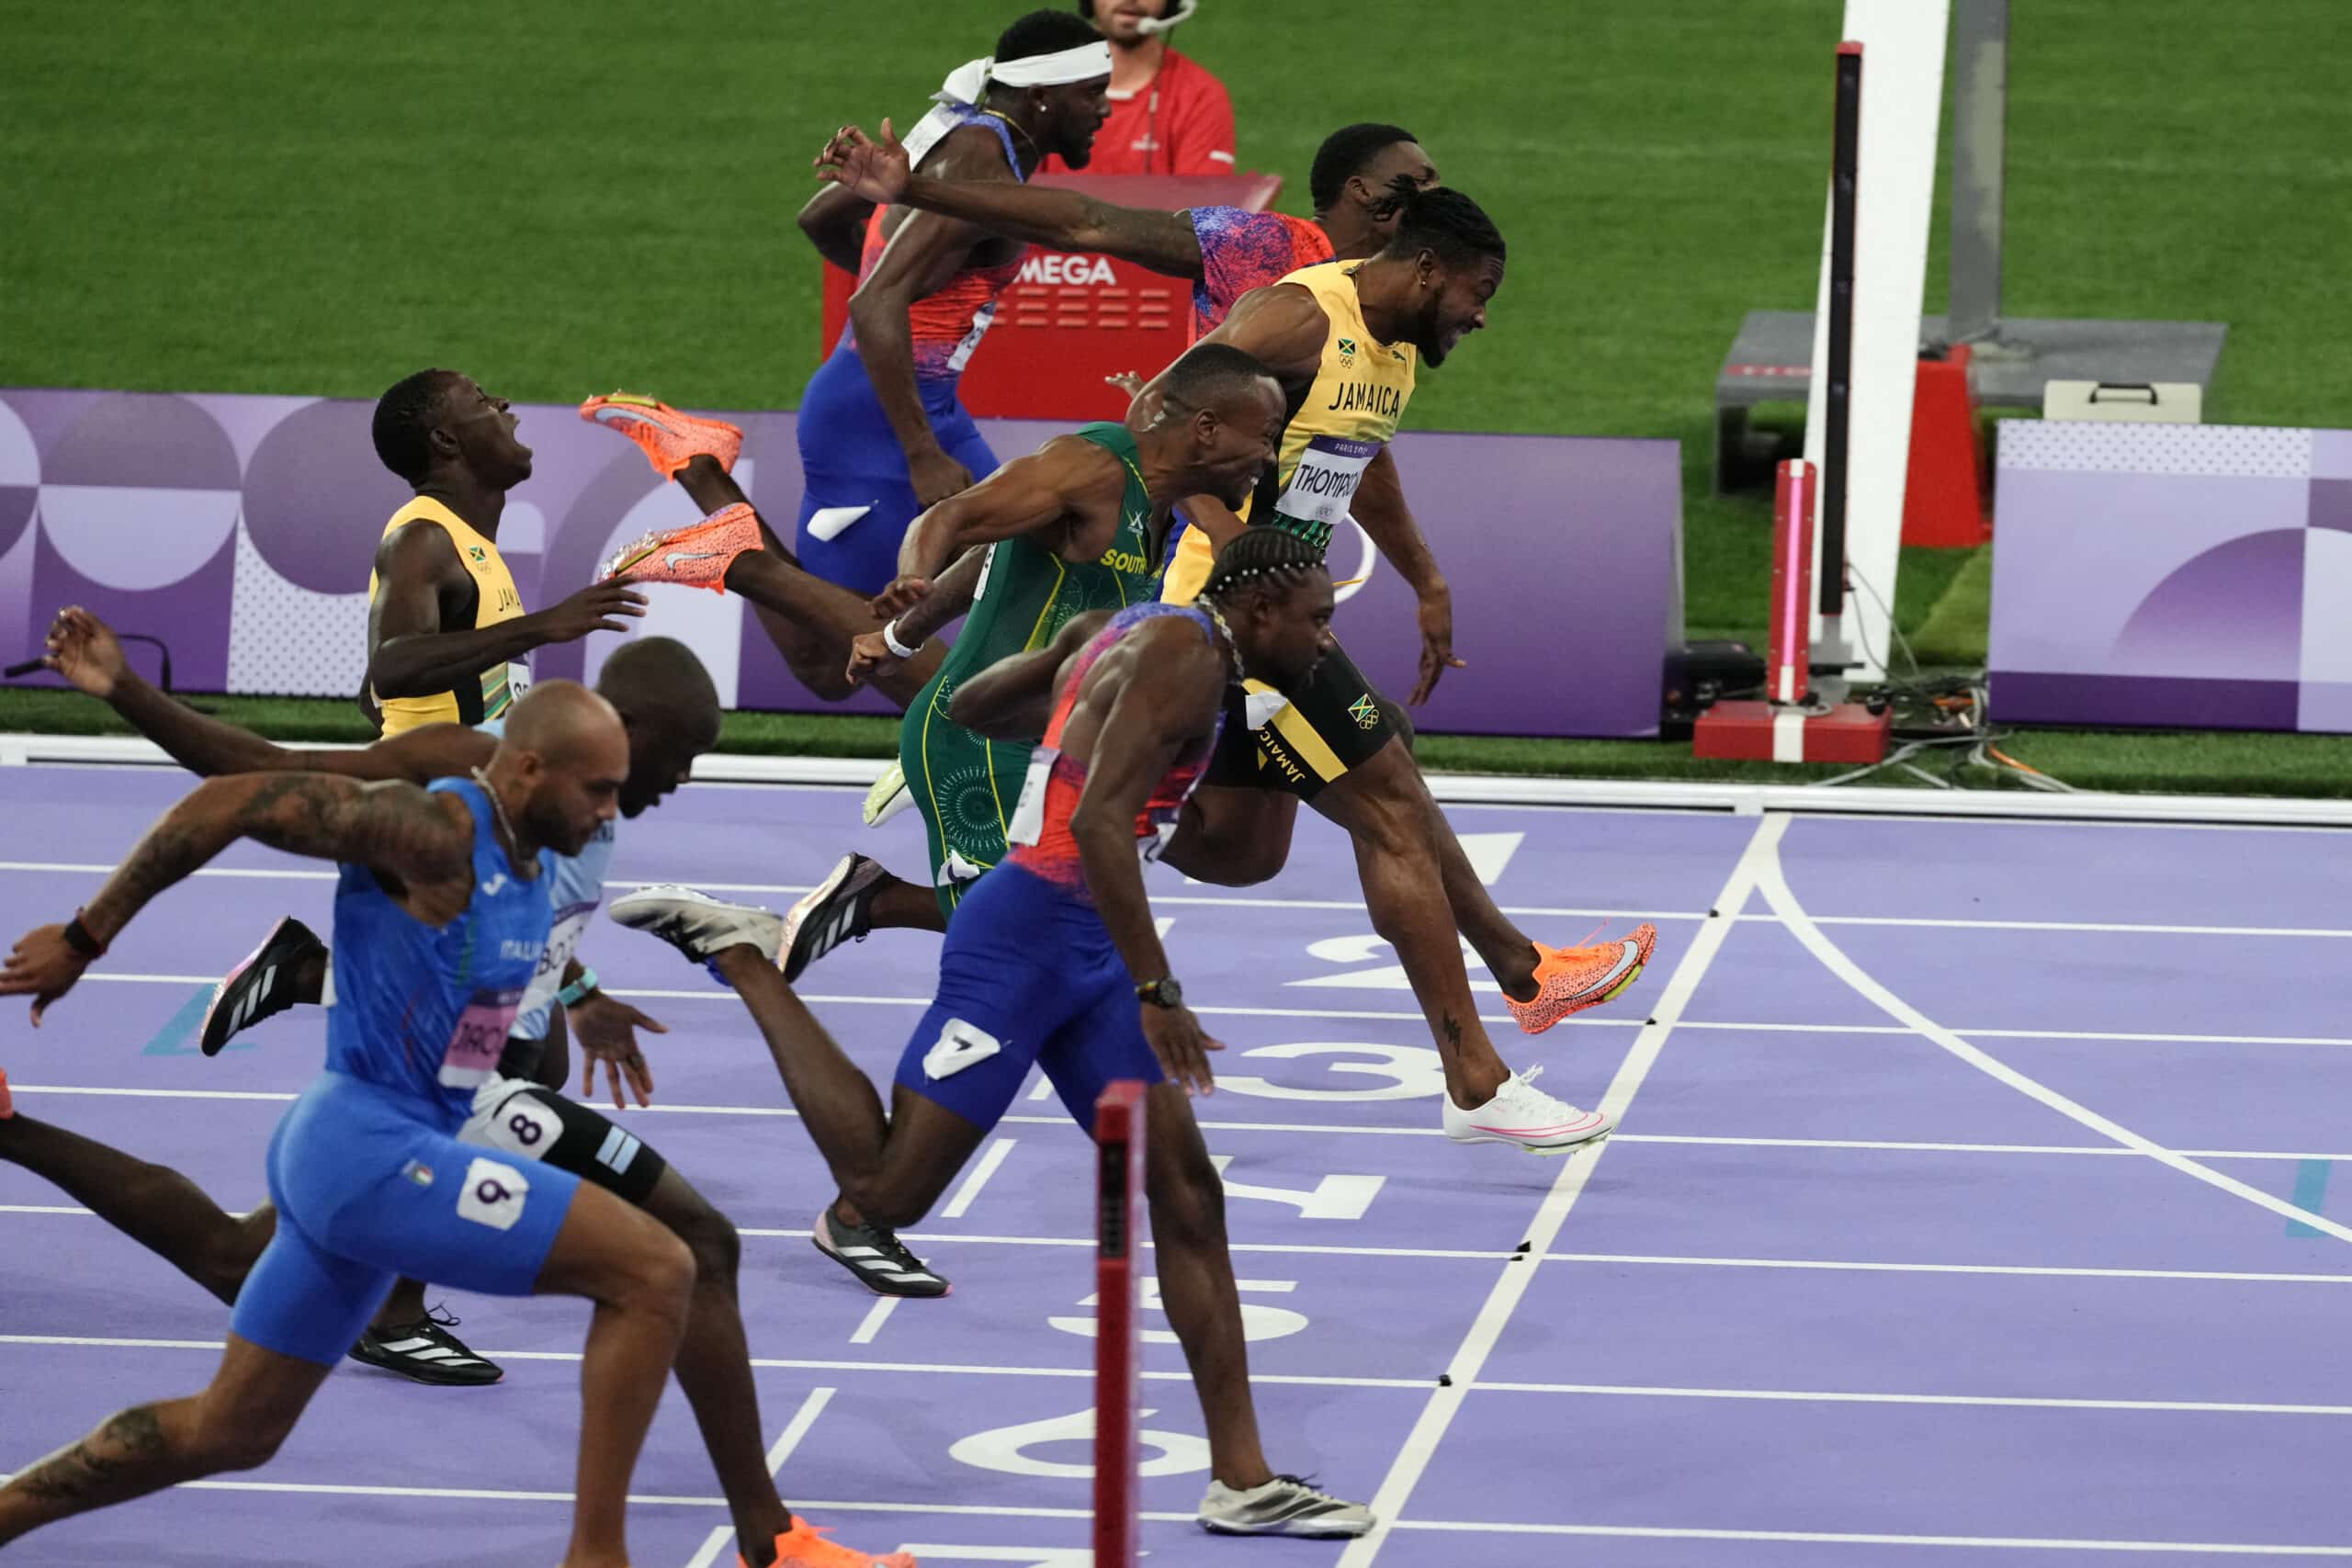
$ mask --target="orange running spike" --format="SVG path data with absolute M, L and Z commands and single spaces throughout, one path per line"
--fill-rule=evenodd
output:
M 648 534 L 616 554 L 597 573 L 599 582 L 624 576 L 637 583 L 674 583 L 724 592 L 726 570 L 737 556 L 763 548 L 757 514 L 748 503 L 737 502 L 686 528 Z
M 640 446 L 658 474 L 672 479 L 697 456 L 710 456 L 730 473 L 743 440 L 743 431 L 729 423 L 684 414 L 654 399 L 617 391 L 607 396 L 592 397 L 580 406 L 581 418 L 618 431 Z
M 827 1529 L 816 1527 L 797 1515 L 792 1517 L 792 1529 L 776 1538 L 775 1568 L 918 1568 L 916 1558 L 899 1551 L 878 1557 L 826 1540 Z M 748 1568 L 748 1559 L 738 1558 Z
M 1627 938 L 1577 948 L 1554 949 L 1536 942 L 1538 995 L 1527 1002 L 1505 999 L 1524 1033 L 1542 1033 L 1573 1014 L 1615 998 L 1639 976 L 1651 956 L 1657 938 L 1655 926 L 1645 922 Z

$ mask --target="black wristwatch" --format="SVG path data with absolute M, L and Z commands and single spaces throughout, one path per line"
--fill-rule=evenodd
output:
M 1136 985 L 1135 991 L 1139 1001 L 1151 1005 L 1172 1010 L 1183 1006 L 1181 984 L 1171 976 Z

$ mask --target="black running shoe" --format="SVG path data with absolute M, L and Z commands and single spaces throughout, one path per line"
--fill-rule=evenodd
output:
M 319 994 L 300 995 L 296 975 L 313 958 L 323 959 L 328 948 L 302 921 L 283 917 L 262 943 L 217 986 L 199 1028 L 199 1047 L 206 1057 L 217 1055 L 233 1036 L 259 1021 L 302 1003 L 318 1003 Z
M 786 982 L 797 982 L 808 965 L 846 941 L 863 941 L 871 930 L 871 907 L 876 891 L 889 874 L 877 862 L 853 852 L 838 862 L 829 874 L 786 914 L 784 925 L 782 968 Z
M 880 1295 L 922 1298 L 941 1297 L 951 1292 L 951 1282 L 929 1269 L 904 1246 L 891 1230 L 869 1224 L 850 1224 L 837 1218 L 830 1205 L 818 1216 L 811 1236 L 817 1248 L 840 1263 L 869 1289 Z
M 423 1383 L 449 1386 L 481 1386 L 502 1381 L 503 1369 L 477 1355 L 447 1331 L 461 1321 L 455 1315 L 440 1310 L 409 1324 L 366 1330 L 350 1352 L 352 1359 Z

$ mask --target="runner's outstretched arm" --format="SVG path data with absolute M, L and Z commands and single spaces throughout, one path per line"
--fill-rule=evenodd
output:
M 1450 590 L 1406 502 L 1391 449 L 1385 445 L 1367 466 L 1352 500 L 1351 514 L 1379 550 L 1415 592 L 1423 646 L 1417 682 L 1408 702 L 1416 706 L 1427 701 L 1445 670 L 1465 667 L 1452 650 L 1453 617 Z
M 819 177 L 872 205 L 901 205 L 982 227 L 996 234 L 1058 250 L 1102 252 L 1170 276 L 1198 280 L 1205 265 L 1190 213 L 1123 207 L 1072 190 L 1003 182 L 943 178 L 911 172 L 905 151 L 886 118 L 878 144 L 854 126 L 843 126 L 815 161 Z
M 1131 976 L 1139 985 L 1170 977 L 1171 971 L 1148 906 L 1136 836 L 1137 819 L 1184 745 L 1211 732 L 1221 702 L 1227 671 L 1225 655 L 1190 626 L 1172 619 L 1137 628 L 1131 668 L 1115 697 L 1089 689 L 1089 698 L 1111 703 L 1098 728 L 1083 789 L 1069 824 L 1100 917 Z M 1206 1052 L 1217 1048 L 1186 1007 L 1165 1007 L 1138 1000 L 1144 1033 L 1171 1081 L 1189 1092 L 1209 1093 L 1214 1083 Z
M 876 399 L 907 459 L 910 484 L 922 504 L 933 504 L 971 485 L 973 475 L 944 449 L 929 421 L 916 377 L 910 312 L 913 302 L 941 290 L 968 264 L 974 248 L 989 239 L 984 229 L 920 211 L 903 220 L 850 302 L 859 352 Z M 968 127 L 950 133 L 934 151 L 940 172 L 963 177 L 1014 183 L 1001 149 L 988 132 Z
M 1005 465 L 982 482 L 931 506 L 910 525 L 900 544 L 897 578 L 874 603 L 877 615 L 899 615 L 927 595 L 941 567 L 973 547 L 1021 536 L 1033 536 L 1047 548 L 1079 560 L 1098 557 L 1110 541 L 1072 525 L 1072 520 L 1101 516 L 1115 526 L 1125 480 L 1124 464 L 1103 447 L 1076 435 L 1057 436 L 1034 453 Z
M 293 854 L 364 864 L 412 886 L 469 880 L 474 832 L 469 811 L 455 795 L 435 795 L 409 783 L 369 783 L 308 773 L 256 773 L 209 780 L 159 819 L 74 922 L 39 927 L 19 941 L 0 973 L 0 995 L 33 995 L 35 1024 L 152 898 L 192 874 L 232 843 L 247 838 Z
M 112 628 L 86 610 L 75 605 L 61 611 L 51 627 L 44 664 L 84 693 L 97 697 L 187 770 L 201 776 L 309 770 L 366 780 L 404 780 L 421 784 L 440 777 L 463 775 L 492 756 L 497 743 L 488 735 L 453 724 L 428 725 L 362 748 L 289 749 L 190 707 L 152 686 L 130 668 Z

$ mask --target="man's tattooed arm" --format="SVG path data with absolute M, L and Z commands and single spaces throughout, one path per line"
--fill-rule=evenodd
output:
M 415 885 L 461 876 L 469 863 L 473 835 L 471 818 L 461 802 L 404 782 L 363 783 L 350 778 L 311 773 L 256 773 L 208 780 L 155 824 L 83 913 L 84 925 L 100 942 L 110 942 L 140 908 L 157 895 L 187 877 L 239 839 L 249 839 L 294 854 L 364 864 Z

